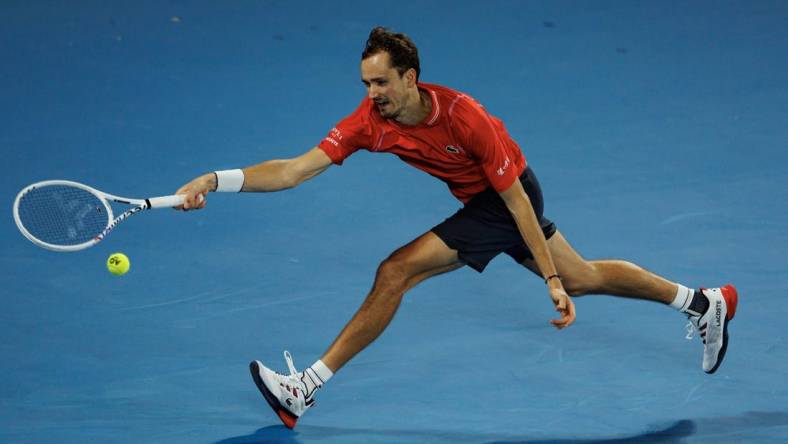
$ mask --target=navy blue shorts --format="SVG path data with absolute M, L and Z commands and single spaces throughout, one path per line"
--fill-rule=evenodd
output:
M 430 230 L 440 238 L 452 249 L 457 250 L 460 260 L 477 271 L 482 272 L 489 262 L 500 253 L 505 253 L 521 264 L 525 259 L 533 259 L 533 255 L 526 245 L 511 214 L 499 194 L 491 187 L 473 197 L 453 215 Z M 555 232 L 556 228 L 554 223 L 543 216 L 544 203 L 540 186 L 530 167 L 526 169 L 519 178 L 530 200 L 545 236 L 548 240 Z

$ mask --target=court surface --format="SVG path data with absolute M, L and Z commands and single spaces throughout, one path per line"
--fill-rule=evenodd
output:
M 788 233 L 788 3 L 781 1 L 407 2 L 5 1 L 0 4 L 0 141 L 4 162 L 0 200 L 7 211 L 0 222 L 0 442 L 9 443 L 731 443 L 788 442 L 788 333 Z M 573 327 L 558 333 L 547 323 L 554 313 L 543 283 L 502 255 L 481 275 L 467 268 L 422 284 L 410 293 L 386 333 L 333 378 L 294 432 L 282 427 L 252 383 L 246 366 L 253 358 L 286 372 L 282 351 L 290 350 L 300 369 L 318 358 L 363 300 L 379 261 L 459 208 L 443 184 L 389 156 L 361 152 L 297 189 L 275 194 L 209 195 L 208 210 L 186 214 L 165 210 L 132 217 L 94 249 L 62 255 L 37 248 L 18 234 L 10 212 L 15 193 L 30 182 L 57 178 L 78 180 L 112 193 L 134 197 L 168 194 L 199 173 L 296 155 L 318 143 L 337 121 L 354 110 L 364 94 L 357 66 L 368 31 L 379 23 L 410 34 L 420 47 L 423 79 L 470 93 L 504 121 L 542 181 L 547 213 L 581 254 L 589 258 L 625 258 L 690 287 L 737 284 L 741 299 L 726 360 L 714 376 L 701 372 L 701 342 L 685 340 L 684 317 L 661 305 L 599 296 L 575 299 L 579 319 Z M 132 258 L 132 270 L 120 279 L 106 272 L 103 261 L 116 250 Z

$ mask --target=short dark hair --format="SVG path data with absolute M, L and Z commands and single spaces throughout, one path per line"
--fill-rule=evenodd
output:
M 383 27 L 376 27 L 371 30 L 361 58 L 363 60 L 369 57 L 384 51 L 389 54 L 392 67 L 396 69 L 401 76 L 409 69 L 413 68 L 416 72 L 416 78 L 418 79 L 420 72 L 420 65 L 417 47 L 407 35 L 400 33 L 394 33 Z

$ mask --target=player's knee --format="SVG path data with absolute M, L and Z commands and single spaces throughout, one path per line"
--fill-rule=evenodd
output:
M 586 295 L 588 293 L 582 283 L 571 279 L 562 279 L 563 286 L 568 295 L 572 297 L 578 297 Z
M 408 279 L 407 264 L 404 260 L 395 256 L 391 256 L 385 260 L 379 265 L 376 276 L 375 287 L 380 290 L 388 290 L 397 291 L 406 288 Z
M 573 271 L 562 276 L 562 282 L 565 290 L 571 297 L 578 297 L 595 293 L 599 286 L 600 278 L 599 270 L 593 263 L 587 262 L 583 264 L 583 266 Z

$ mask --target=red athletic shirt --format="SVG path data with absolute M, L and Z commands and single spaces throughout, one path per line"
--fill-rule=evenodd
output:
M 401 124 L 392 119 L 384 119 L 372 100 L 365 97 L 356 111 L 338 123 L 318 145 L 330 158 L 333 163 L 340 165 L 349 155 L 362 148 L 374 152 L 388 152 L 396 155 L 409 164 L 445 182 L 454 196 L 464 203 L 476 194 L 491 186 L 498 192 L 508 189 L 525 169 L 526 161 L 518 145 L 509 135 L 500 119 L 490 115 L 483 107 L 470 96 L 439 85 L 419 83 L 419 89 L 428 92 L 432 100 L 432 112 L 422 123 L 410 126 Z

